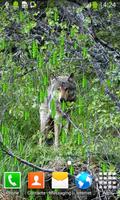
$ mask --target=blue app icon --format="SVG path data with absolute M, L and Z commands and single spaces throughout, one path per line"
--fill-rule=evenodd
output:
M 83 171 L 84 172 L 80 172 L 75 178 L 75 183 L 78 188 L 84 190 L 84 189 L 88 189 L 92 184 L 93 177 L 92 176 L 89 172 Z

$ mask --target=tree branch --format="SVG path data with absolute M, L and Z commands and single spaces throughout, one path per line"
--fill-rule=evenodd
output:
M 55 170 L 49 169 L 45 169 L 38 166 L 34 164 L 23 159 L 18 156 L 17 156 L 9 149 L 4 145 L 1 138 L 0 139 L 0 147 L 2 150 L 4 152 L 11 157 L 18 160 L 19 162 L 23 163 L 23 164 L 31 167 L 41 171 L 48 172 L 52 172 Z

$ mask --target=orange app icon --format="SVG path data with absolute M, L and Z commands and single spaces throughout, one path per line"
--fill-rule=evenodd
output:
M 28 189 L 44 189 L 45 187 L 45 176 L 44 172 L 31 172 L 29 173 L 28 174 Z

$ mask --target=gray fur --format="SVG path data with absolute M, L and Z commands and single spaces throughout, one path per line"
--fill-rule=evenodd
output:
M 50 85 L 48 88 L 48 95 L 44 102 L 40 106 L 40 130 L 42 134 L 43 132 L 44 137 L 46 137 L 48 133 L 48 132 L 52 130 L 54 133 L 55 138 L 54 142 L 55 148 L 58 148 L 59 142 L 58 144 L 59 139 L 59 135 L 61 131 L 62 126 L 60 118 L 62 117 L 60 111 L 59 113 L 59 109 L 61 105 L 61 99 L 65 101 L 75 101 L 76 97 L 76 86 L 75 82 L 71 76 L 60 76 L 56 78 L 55 78 L 52 80 Z M 54 119 L 52 119 L 51 114 L 52 111 L 51 110 L 50 105 L 52 100 L 54 100 L 56 108 L 56 113 L 54 117 Z M 63 94 L 62 98 L 60 95 L 62 94 L 57 90 L 62 87 Z M 65 92 L 67 89 L 67 93 Z M 59 97 L 58 95 L 59 93 Z

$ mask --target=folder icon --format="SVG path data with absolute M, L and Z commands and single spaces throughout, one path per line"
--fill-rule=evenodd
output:
M 66 172 L 53 172 L 52 175 L 52 188 L 55 189 L 64 189 L 68 188 L 68 173 Z

